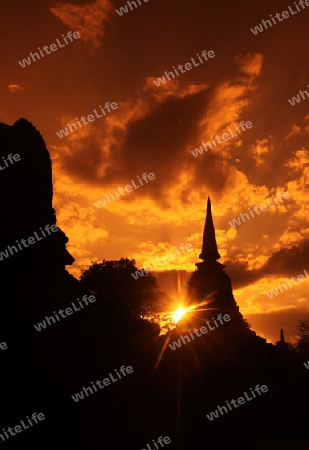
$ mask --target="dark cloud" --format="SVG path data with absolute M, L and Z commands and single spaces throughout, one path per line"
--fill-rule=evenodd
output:
M 291 248 L 283 248 L 273 254 L 262 268 L 255 270 L 248 270 L 248 262 L 240 263 L 236 261 L 228 260 L 225 263 L 227 272 L 232 279 L 234 289 L 235 288 L 240 288 L 251 284 L 264 277 L 273 275 L 282 276 L 292 276 L 301 274 L 305 270 L 309 270 L 309 240 L 304 240 L 298 244 L 300 245 L 295 245 Z
M 96 172 L 102 161 L 102 156 L 100 140 L 92 135 L 84 138 L 80 141 L 76 141 L 69 144 L 73 154 L 68 155 L 64 154 L 59 156 L 64 170 L 68 173 L 78 182 L 96 183 Z
M 191 140 L 196 131 L 197 124 L 203 113 L 206 101 L 204 91 L 196 94 L 182 98 L 169 98 L 165 103 L 161 105 L 151 114 L 139 121 L 134 122 L 129 126 L 128 131 L 127 138 L 122 150 L 122 157 L 127 171 L 133 175 L 144 170 L 152 171 L 160 174 L 160 184 L 173 181 L 177 174 L 180 165 L 184 158 L 183 154 L 186 148 L 187 143 Z M 134 153 L 134 159 L 131 157 Z
M 301 272 L 305 269 L 309 269 L 309 240 L 304 240 L 299 243 L 291 248 L 283 248 L 278 251 L 271 256 L 266 265 L 265 270 L 269 273 L 273 273 L 285 275 L 289 274 L 294 275 Z

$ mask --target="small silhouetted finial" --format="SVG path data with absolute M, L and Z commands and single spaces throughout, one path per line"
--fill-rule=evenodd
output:
M 218 253 L 218 249 L 216 241 L 215 232 L 212 216 L 211 209 L 211 204 L 210 199 L 208 196 L 207 207 L 206 220 L 204 229 L 203 240 L 202 252 L 199 256 L 200 259 L 205 260 L 216 260 L 221 258 L 220 254 Z

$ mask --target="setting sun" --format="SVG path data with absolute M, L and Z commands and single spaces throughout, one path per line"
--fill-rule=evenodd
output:
M 177 322 L 183 317 L 186 312 L 186 310 L 181 307 L 180 307 L 175 311 L 174 315 L 174 319 L 175 323 L 179 323 Z

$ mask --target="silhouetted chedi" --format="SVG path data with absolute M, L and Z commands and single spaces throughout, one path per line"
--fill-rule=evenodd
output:
M 237 333 L 239 337 L 249 339 L 256 338 L 261 342 L 266 342 L 264 338 L 257 337 L 253 331 L 249 329 L 248 324 L 245 322 L 233 295 L 231 280 L 224 270 L 225 266 L 218 261 L 221 257 L 218 250 L 215 234 L 215 230 L 212 217 L 210 198 L 208 196 L 206 218 L 203 236 L 202 251 L 199 257 L 203 262 L 196 263 L 197 268 L 192 274 L 188 284 L 188 305 L 195 305 L 201 303 L 201 306 L 196 308 L 188 314 L 188 322 L 200 327 L 208 320 L 212 323 L 212 317 L 216 318 L 218 314 L 227 314 L 231 317 L 231 321 L 223 325 L 223 329 L 217 330 L 222 334 L 228 330 L 229 337 L 234 339 Z

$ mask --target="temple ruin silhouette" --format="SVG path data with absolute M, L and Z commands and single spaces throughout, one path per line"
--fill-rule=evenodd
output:
M 203 235 L 202 250 L 199 257 L 202 261 L 195 264 L 197 268 L 192 274 L 188 282 L 188 288 L 187 303 L 189 307 L 193 305 L 200 305 L 189 311 L 179 323 L 178 327 L 183 328 L 185 322 L 187 326 L 201 326 L 206 321 L 211 319 L 221 313 L 223 315 L 227 314 L 231 317 L 231 321 L 217 332 L 232 334 L 232 340 L 238 335 L 242 338 L 259 340 L 260 343 L 266 343 L 266 339 L 257 336 L 255 332 L 249 328 L 241 313 L 233 295 L 231 279 L 224 270 L 226 266 L 218 261 L 221 257 L 218 251 L 212 215 L 210 198 L 208 196 L 206 212 L 206 217 Z M 226 328 L 225 332 L 223 328 Z
M 234 448 L 238 450 L 267 450 L 261 439 L 303 438 L 303 446 L 289 448 L 307 448 L 308 408 L 309 400 L 308 373 L 303 365 L 303 356 L 290 356 L 281 332 L 281 348 L 266 343 L 249 328 L 234 299 L 230 277 L 225 273 L 216 242 L 209 198 L 200 259 L 188 283 L 188 303 L 200 306 L 184 316 L 178 327 L 166 336 L 159 336 L 159 328 L 147 321 L 120 316 L 104 307 L 104 299 L 100 299 L 90 307 L 38 332 L 33 325 L 60 308 L 65 308 L 89 291 L 65 269 L 75 261 L 66 248 L 69 239 L 61 229 L 30 247 L 3 257 L 0 263 L 1 298 L 0 307 L 0 341 L 5 341 L 9 347 L 1 353 L 1 428 L 7 429 L 34 412 L 45 413 L 46 421 L 39 427 L 10 438 L 7 448 L 20 448 L 27 445 L 34 450 L 43 448 L 104 448 L 110 440 L 115 448 L 141 448 L 158 436 L 171 436 L 171 449 L 188 450 L 195 448 Z M 12 125 L 0 124 L 0 156 L 18 153 L 22 160 L 2 171 L 0 177 L 1 195 L 0 252 L 48 224 L 56 224 L 56 214 L 52 204 L 53 192 L 51 161 L 44 139 L 34 126 L 25 119 L 20 119 Z M 122 366 L 133 366 L 134 372 L 129 380 L 119 381 L 115 389 L 103 390 L 77 404 L 69 397 L 95 380 Z M 207 421 L 206 414 L 258 383 L 268 385 L 269 393 L 211 422 Z M 167 344 L 189 328 L 199 327 L 219 313 L 230 315 L 231 321 L 173 351 Z M 160 364 L 154 369 L 159 356 Z M 250 445 L 261 442 L 259 446 Z

